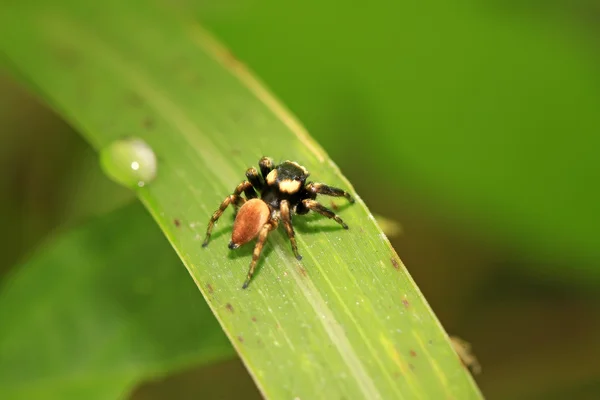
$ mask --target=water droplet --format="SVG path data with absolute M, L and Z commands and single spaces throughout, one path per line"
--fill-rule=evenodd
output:
M 103 171 L 114 181 L 127 187 L 133 188 L 142 187 L 148 184 L 155 178 L 157 169 L 157 163 L 155 154 L 151 147 L 144 141 L 138 138 L 127 138 L 112 142 L 111 144 L 103 149 L 100 154 L 100 161 Z

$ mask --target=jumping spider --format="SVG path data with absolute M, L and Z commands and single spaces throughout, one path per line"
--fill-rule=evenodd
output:
M 260 174 L 253 166 L 246 171 L 247 179 L 238 185 L 232 194 L 226 197 L 218 209 L 212 216 L 208 225 L 203 247 L 207 246 L 215 223 L 229 205 L 233 204 L 237 212 L 233 228 L 231 240 L 228 247 L 233 250 L 246 243 L 258 236 L 247 276 L 242 288 L 247 288 L 252 276 L 269 232 L 277 228 L 280 220 L 282 221 L 290 241 L 293 253 L 298 260 L 303 259 L 298 252 L 292 221 L 292 212 L 299 215 L 306 214 L 311 210 L 334 220 L 345 229 L 349 228 L 334 212 L 315 201 L 317 194 L 339 197 L 345 197 L 353 204 L 353 199 L 346 191 L 320 183 L 305 182 L 309 175 L 307 169 L 295 162 L 287 161 L 275 166 L 271 158 L 264 157 L 259 160 Z M 247 199 L 241 197 L 242 191 Z

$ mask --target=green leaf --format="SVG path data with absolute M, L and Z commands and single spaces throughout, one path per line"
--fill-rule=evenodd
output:
M 0 45 L 16 70 L 27 78 L 99 151 L 126 136 L 138 136 L 151 146 L 158 161 L 157 179 L 136 191 L 178 253 L 265 397 L 275 398 L 480 398 L 479 392 L 451 346 L 446 335 L 360 197 L 354 206 L 337 201 L 338 212 L 351 228 L 347 232 L 332 221 L 314 216 L 294 219 L 302 262 L 295 260 L 284 232 L 271 233 L 258 272 L 247 290 L 241 290 L 252 250 L 250 245 L 231 253 L 227 248 L 231 219 L 230 211 L 220 220 L 209 248 L 201 247 L 207 220 L 220 203 L 244 177 L 244 171 L 265 154 L 278 160 L 293 159 L 307 167 L 315 180 L 353 190 L 323 150 L 242 65 L 199 26 L 162 5 L 111 0 L 96 6 L 62 0 L 49 6 L 18 3 L 9 5 L 0 20 Z
M 208 307 L 197 294 L 197 290 L 169 245 L 145 210 L 136 204 L 116 211 L 59 237 L 52 241 L 8 278 L 0 294 L 0 319 L 4 327 L 0 331 L 0 399 L 102 399 L 122 397 L 141 380 L 164 375 L 175 369 L 231 357 L 234 352 Z

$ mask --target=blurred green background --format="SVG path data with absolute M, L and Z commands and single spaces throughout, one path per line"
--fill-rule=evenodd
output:
M 448 332 L 471 342 L 484 371 L 476 378 L 486 398 L 597 398 L 600 393 L 600 252 L 599 228 L 600 70 L 598 24 L 600 7 L 596 1 L 457 1 L 376 1 L 355 7 L 347 2 L 307 0 L 297 4 L 266 0 L 227 0 L 215 2 L 180 0 L 167 5 L 177 10 L 188 10 L 227 45 L 241 62 L 247 64 L 303 123 L 336 162 L 374 213 L 396 220 L 402 225 L 402 233 L 390 240 Z M 133 196 L 101 175 L 94 152 L 67 124 L 46 108 L 5 72 L 0 79 L 0 164 L 4 172 L 0 177 L 0 246 L 2 271 L 25 259 L 50 232 L 67 230 L 92 216 L 102 214 L 130 201 Z M 252 384 L 237 360 L 191 371 L 141 386 L 133 398 L 190 398 L 194 394 L 236 397 L 228 383 L 233 377 L 251 391 Z

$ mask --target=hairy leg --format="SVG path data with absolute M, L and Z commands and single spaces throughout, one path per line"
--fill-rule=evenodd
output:
M 322 215 L 328 218 L 334 219 L 338 223 L 345 229 L 348 229 L 348 227 L 339 216 L 336 215 L 333 211 L 322 205 L 316 201 L 311 199 L 306 199 L 301 202 L 307 209 L 317 212 Z
M 259 191 L 262 191 L 264 187 L 264 181 L 260 175 L 259 174 L 256 168 L 252 167 L 246 171 L 246 176 L 248 180 L 251 184 L 253 188 Z M 246 192 L 246 194 L 249 200 L 250 198 Z M 254 195 L 255 196 L 251 198 L 253 198 L 257 197 L 255 193 Z M 253 189 L 252 192 L 256 193 Z
M 252 184 L 248 181 L 244 181 L 237 186 L 234 191 L 231 195 L 227 196 L 220 206 L 213 214 L 208 224 L 205 239 L 202 246 L 205 247 L 207 246 L 215 223 L 218 220 L 229 205 L 233 203 L 237 210 L 237 208 L 242 205 L 246 201 L 239 195 L 247 190 L 252 188 Z
M 264 157 L 260 159 L 259 164 L 260 171 L 263 178 L 266 179 L 267 175 L 272 171 L 274 167 L 274 163 L 272 159 L 268 157 Z
M 321 194 L 336 197 L 343 197 L 347 198 L 350 203 L 354 203 L 354 200 L 350 194 L 342 189 L 326 185 L 322 183 L 310 182 L 305 187 L 308 192 L 315 194 Z
M 276 220 L 273 220 L 266 223 L 262 228 L 259 234 L 258 239 L 253 252 L 252 258 L 247 275 L 247 277 L 242 287 L 243 289 L 247 288 L 253 275 L 258 261 L 267 238 L 270 231 L 276 228 L 278 224 Z
M 303 257 L 299 254 L 295 237 L 295 234 L 291 219 L 291 215 L 288 200 L 283 200 L 280 205 L 280 209 L 281 219 L 283 223 L 288 236 L 291 243 L 292 249 L 295 256 L 299 261 Z

